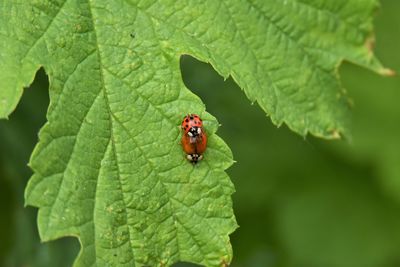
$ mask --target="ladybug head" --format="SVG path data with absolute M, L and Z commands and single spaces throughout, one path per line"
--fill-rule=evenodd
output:
M 189 154 L 188 153 L 187 158 L 192 164 L 196 164 L 197 163 L 203 159 L 203 156 L 199 154 Z
M 202 131 L 201 127 L 196 126 L 192 126 L 187 132 L 187 134 L 191 137 L 196 137 L 201 135 Z

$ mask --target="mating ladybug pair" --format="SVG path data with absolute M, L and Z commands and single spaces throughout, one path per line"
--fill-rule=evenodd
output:
M 207 137 L 205 132 L 203 128 L 203 123 L 201 119 L 198 115 L 194 114 L 189 114 L 184 117 L 181 125 L 183 132 L 181 141 L 184 152 L 187 154 L 187 158 L 191 163 L 195 164 L 203 158 L 203 153 L 205 152 L 207 144 Z

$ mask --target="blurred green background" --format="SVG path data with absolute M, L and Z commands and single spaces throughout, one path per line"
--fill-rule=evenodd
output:
M 235 213 L 240 227 L 231 237 L 234 251 L 233 267 L 396 267 L 400 264 L 400 77 L 385 78 L 346 62 L 339 68 L 343 84 L 354 102 L 353 115 L 353 137 L 351 142 L 341 141 L 325 141 L 311 137 L 303 138 L 291 132 L 284 126 L 276 128 L 256 104 L 252 105 L 232 80 L 223 81 L 210 66 L 185 55 L 181 60 L 183 77 L 186 85 L 203 99 L 209 112 L 218 118 L 222 126 L 218 132 L 231 148 L 238 163 L 231 167 L 228 172 L 236 187 L 236 192 L 233 196 Z M 48 84 L 44 72 L 40 70 L 34 83 L 25 93 L 17 109 L 11 116 L 9 121 L 0 120 L 0 266 L 71 266 L 79 250 L 79 242 L 71 237 L 44 244 L 40 243 L 36 227 L 36 210 L 30 207 L 24 208 L 23 194 L 25 185 L 31 174 L 27 162 L 37 139 L 38 130 L 45 122 L 45 115 L 48 103 Z M 384 0 L 376 18 L 376 54 L 386 66 L 400 73 L 400 0 Z M 175 266 L 195 266 L 181 263 Z

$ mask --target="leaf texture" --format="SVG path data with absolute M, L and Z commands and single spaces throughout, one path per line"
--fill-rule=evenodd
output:
M 285 123 L 293 130 L 303 135 L 308 133 L 327 138 L 336 138 L 348 131 L 348 106 L 346 97 L 337 79 L 336 67 L 345 59 L 382 73 L 387 72 L 372 54 L 367 41 L 372 29 L 372 13 L 376 6 L 376 0 L 352 1 L 293 0 L 277 1 L 248 0 L 234 1 L 132 1 L 79 0 L 39 1 L 6 0 L 1 2 L 0 47 L 1 72 L 0 117 L 6 117 L 15 108 L 24 87 L 31 82 L 37 69 L 43 66 L 50 78 L 50 104 L 47 116 L 48 122 L 39 133 L 40 141 L 32 155 L 30 165 L 35 172 L 26 189 L 26 203 L 40 208 L 38 219 L 41 238 L 45 241 L 69 235 L 79 237 L 82 247 L 75 266 L 168 266 L 180 259 L 208 266 L 225 266 L 231 261 L 232 253 L 228 235 L 237 228 L 230 196 L 235 190 L 224 170 L 233 163 L 230 149 L 215 133 L 218 126 L 216 119 L 206 112 L 203 103 L 183 85 L 179 68 L 179 56 L 189 54 L 209 63 L 224 77 L 232 76 L 252 102 L 257 102 L 278 126 Z M 178 127 L 183 116 L 189 112 L 200 114 L 204 119 L 210 142 L 204 161 L 197 166 L 188 164 L 179 145 L 180 131 Z

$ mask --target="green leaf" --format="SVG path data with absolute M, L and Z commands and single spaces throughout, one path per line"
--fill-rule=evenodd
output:
M 109 5 L 103 1 L 87 2 L 52 1 L 41 5 L 5 2 L 2 17 L 4 21 L 1 30 L 3 39 L 1 58 L 8 70 L 0 74 L 4 89 L 0 94 L 0 117 L 7 116 L 14 108 L 20 96 L 22 86 L 29 84 L 33 76 L 32 71 L 41 64 L 46 66 L 50 75 L 57 75 L 57 70 L 49 67 L 53 65 L 61 66 L 66 77 L 77 67 L 84 67 L 96 58 L 101 61 L 103 76 L 114 76 L 115 81 L 122 78 L 126 86 L 139 87 L 154 75 L 150 66 L 160 62 L 157 68 L 165 70 L 163 86 L 183 87 L 178 80 L 168 80 L 168 71 L 177 77 L 176 68 L 163 69 L 174 62 L 181 53 L 189 53 L 204 61 L 209 61 L 224 78 L 232 75 L 252 102 L 257 101 L 278 126 L 284 122 L 292 129 L 302 134 L 310 132 L 314 135 L 333 138 L 347 131 L 348 108 L 346 98 L 337 80 L 336 68 L 342 60 L 348 60 L 384 74 L 391 74 L 390 70 L 382 68 L 372 53 L 372 14 L 377 6 L 377 0 L 350 1 L 293 0 L 277 1 L 250 1 L 202 1 L 198 3 L 167 1 L 155 1 L 147 2 L 123 1 Z M 128 83 L 135 72 L 141 73 L 135 83 Z M 61 88 L 62 84 L 54 84 L 53 88 Z M 81 44 L 89 36 L 85 45 Z M 42 58 L 45 52 L 48 58 Z M 66 54 L 73 57 L 61 57 Z M 153 62 L 148 66 L 148 60 Z
M 15 24 L 23 17 L 27 22 L 14 30 L 5 30 L 9 35 L 6 48 L 22 50 L 17 53 L 24 73 L 34 74 L 37 67 L 43 65 L 50 77 L 50 102 L 47 125 L 40 132 L 40 142 L 33 153 L 30 164 L 35 173 L 26 190 L 27 204 L 40 207 L 38 221 L 41 238 L 45 241 L 68 235 L 78 236 L 83 247 L 75 265 L 126 266 L 147 266 L 169 265 L 179 260 L 191 261 L 210 266 L 216 266 L 231 260 L 232 254 L 228 236 L 236 227 L 230 196 L 235 190 L 224 170 L 233 163 L 230 149 L 214 134 L 218 125 L 215 119 L 204 112 L 204 104 L 184 87 L 179 74 L 179 58 L 162 53 L 149 21 L 137 13 L 136 20 L 142 20 L 143 27 L 135 27 L 134 18 L 124 28 L 122 17 L 114 16 L 115 22 L 111 25 L 104 9 L 89 2 L 83 3 L 68 1 L 64 3 L 47 2 L 39 6 L 9 3 L 4 3 L 2 19 Z M 186 161 L 179 143 L 181 118 L 188 112 L 195 112 L 203 116 L 209 137 L 209 147 L 204 160 L 199 166 L 193 166 Z M 134 15 L 127 5 L 124 18 Z M 129 36 L 136 29 L 136 39 Z
M 78 237 L 83 247 L 75 265 L 162 266 L 181 260 L 211 266 L 228 265 L 232 257 L 229 235 L 236 227 L 230 196 L 235 189 L 224 171 L 233 162 L 230 150 L 220 138 L 214 134 L 218 126 L 217 120 L 207 113 L 200 99 L 185 88 L 179 71 L 179 56 L 186 53 L 208 62 L 224 77 L 232 76 L 253 103 L 257 101 L 277 125 L 285 123 L 293 130 L 304 135 L 309 132 L 318 136 L 334 138 L 347 131 L 348 106 L 346 98 L 336 78 L 336 68 L 344 58 L 382 73 L 387 72 L 372 55 L 367 37 L 371 34 L 372 13 L 376 6 L 376 0 L 354 1 L 297 1 L 293 0 L 277 1 L 147 1 L 21 1 L 3 1 L 0 11 L 0 59 L 1 65 L 0 117 L 6 117 L 15 107 L 24 86 L 29 85 L 40 65 L 44 67 L 50 78 L 50 103 L 47 123 L 40 133 L 40 141 L 33 153 L 30 165 L 35 172 L 26 190 L 27 204 L 40 207 L 38 221 L 41 238 L 45 241 L 69 235 Z M 199 113 L 204 119 L 210 142 L 204 161 L 197 166 L 188 164 L 179 145 L 180 131 L 178 127 L 183 116 L 188 112 Z

